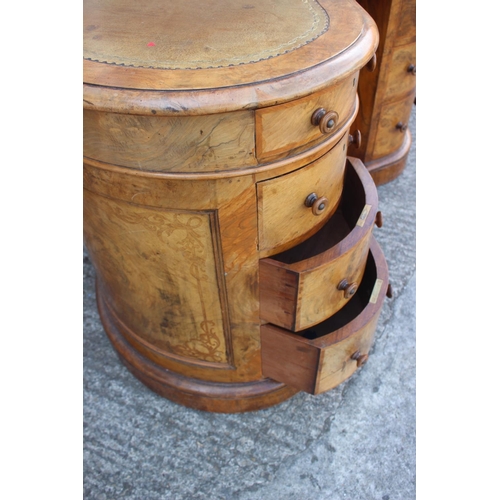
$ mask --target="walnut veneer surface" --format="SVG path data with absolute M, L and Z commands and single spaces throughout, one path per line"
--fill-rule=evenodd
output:
M 179 403 L 208 411 L 233 412 L 253 410 L 279 403 L 301 390 L 320 392 L 337 385 L 366 360 L 372 330 L 363 326 L 382 306 L 377 298 L 375 312 L 358 297 L 376 288 L 383 298 L 388 287 L 386 265 L 371 235 L 377 216 L 376 188 L 361 161 L 345 157 L 352 137 L 348 134 L 358 111 L 357 87 L 360 69 L 373 57 L 379 36 L 374 21 L 352 0 L 237 1 L 179 2 L 151 2 L 141 10 L 133 0 L 84 0 L 84 238 L 96 272 L 99 313 L 109 338 L 125 365 L 152 390 Z M 329 332 L 319 353 L 324 361 L 309 367 L 307 384 L 274 373 L 272 358 L 281 348 L 265 331 L 272 324 L 299 338 L 307 328 L 346 314 L 345 306 L 352 303 L 351 317 L 342 331 L 353 340 L 337 348 L 338 334 Z M 300 276 L 295 293 L 288 292 L 288 281 L 271 279 L 264 269 L 271 264 L 281 273 Z M 289 308 L 301 311 L 291 323 L 280 324 L 281 297 L 288 295 Z M 375 258 L 369 280 L 364 268 Z

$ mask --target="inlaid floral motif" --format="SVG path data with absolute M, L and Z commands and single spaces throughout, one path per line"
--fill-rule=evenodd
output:
M 159 240 L 166 244 L 170 249 L 180 253 L 185 264 L 189 270 L 189 274 L 194 278 L 203 319 L 198 325 L 197 331 L 193 331 L 188 341 L 177 342 L 172 341 L 172 337 L 161 340 L 172 353 L 211 362 L 226 362 L 225 344 L 216 330 L 216 322 L 211 319 L 205 301 L 203 283 L 210 282 L 207 273 L 207 252 L 212 251 L 211 244 L 207 250 L 206 241 L 206 236 L 203 232 L 207 224 L 207 215 L 169 213 L 168 217 L 160 213 L 142 212 L 126 212 L 119 206 L 112 203 L 112 210 L 114 215 L 121 220 L 129 224 L 137 224 L 156 234 Z M 161 330 L 165 331 L 166 327 L 161 325 Z M 177 232 L 175 239 L 171 236 Z

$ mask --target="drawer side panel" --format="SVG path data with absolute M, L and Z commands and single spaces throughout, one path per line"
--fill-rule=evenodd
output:
M 320 352 L 317 348 L 309 344 L 299 337 L 282 332 L 277 328 L 271 325 L 261 325 L 262 365 L 263 375 L 303 391 L 310 393 L 314 391 L 315 384 Z
M 297 297 L 299 282 L 299 275 L 281 266 L 274 261 L 265 259 L 260 261 L 259 268 L 260 296 L 260 318 L 264 321 L 279 325 L 291 330 L 295 329 Z

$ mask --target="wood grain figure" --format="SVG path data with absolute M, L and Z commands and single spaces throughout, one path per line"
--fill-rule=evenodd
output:
M 269 373 L 269 351 L 261 329 L 270 328 L 265 310 L 273 310 L 272 287 L 277 286 L 276 297 L 287 295 L 287 276 L 266 290 L 266 264 L 288 251 L 299 255 L 294 276 L 301 273 L 300 292 L 289 298 L 290 306 L 299 310 L 293 326 L 304 329 L 344 310 L 344 306 L 357 301 L 357 284 L 365 283 L 371 233 L 376 211 L 374 186 L 361 161 L 347 158 L 349 132 L 360 106 L 357 92 L 360 71 L 374 55 L 378 42 L 378 30 L 372 18 L 353 0 L 215 0 L 205 2 L 164 0 L 138 4 L 133 0 L 84 0 L 84 240 L 96 271 L 97 303 L 106 335 L 126 367 L 151 390 L 179 404 L 211 412 L 243 412 L 269 407 L 292 397 L 301 388 Z M 326 349 L 317 392 L 332 386 L 341 378 L 328 376 L 350 348 Z M 365 350 L 365 323 L 352 328 L 352 345 Z M 322 255 L 310 250 L 309 239 L 315 238 Z M 308 360 L 316 370 L 319 360 Z

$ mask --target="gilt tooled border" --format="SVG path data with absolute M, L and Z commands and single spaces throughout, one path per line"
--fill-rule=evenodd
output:
M 321 4 L 318 3 L 317 0 L 312 0 L 323 12 L 325 16 L 324 20 L 325 24 L 322 31 L 312 38 L 294 48 L 255 60 L 251 60 L 238 63 L 223 64 L 218 66 L 179 67 L 164 67 L 139 65 L 124 63 L 119 63 L 87 57 L 82 58 L 85 60 L 113 66 L 124 67 L 149 69 L 162 70 L 192 70 L 217 69 L 240 66 L 247 64 L 253 64 L 274 58 L 294 51 L 314 41 L 327 32 L 330 26 L 330 19 L 328 14 Z M 295 40 L 301 37 L 295 37 L 295 39 L 282 45 L 290 45 Z M 315 23 L 313 24 L 309 31 L 313 30 Z M 314 17 L 318 17 L 316 13 L 314 11 Z

